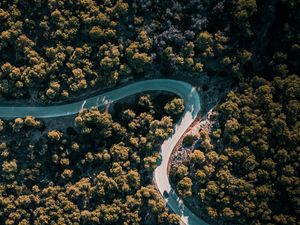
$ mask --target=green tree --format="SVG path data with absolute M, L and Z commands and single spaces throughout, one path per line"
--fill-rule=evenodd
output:
M 184 111 L 184 101 L 180 98 L 174 98 L 173 100 L 169 102 L 164 106 L 164 110 L 169 114 L 173 116 L 176 116 L 180 114 Z
M 189 177 L 185 177 L 183 178 L 178 182 L 177 187 L 178 192 L 183 198 L 190 197 L 192 194 L 192 184 L 193 184 L 191 179 Z

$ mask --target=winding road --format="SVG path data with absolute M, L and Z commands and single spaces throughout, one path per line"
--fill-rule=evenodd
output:
M 168 79 L 156 79 L 154 80 L 150 80 L 140 81 L 105 93 L 97 96 L 86 99 L 81 101 L 63 105 L 28 107 L 8 106 L 0 107 L 0 117 L 5 118 L 10 118 L 23 117 L 30 115 L 39 118 L 46 118 L 63 116 L 76 114 L 83 108 L 89 108 L 94 106 L 101 107 L 105 106 L 110 103 L 114 102 L 131 95 L 146 91 L 168 91 L 176 94 L 184 100 L 185 104 L 185 110 L 182 117 L 175 126 L 173 135 L 163 142 L 161 149 L 161 162 L 154 172 L 154 178 L 158 189 L 171 209 L 180 216 L 183 223 L 189 225 L 208 225 L 203 220 L 198 217 L 186 207 L 182 201 L 171 187 L 168 176 L 168 165 L 169 159 L 176 144 L 184 133 L 189 127 L 197 116 L 201 108 L 199 95 L 193 86 L 185 82 Z

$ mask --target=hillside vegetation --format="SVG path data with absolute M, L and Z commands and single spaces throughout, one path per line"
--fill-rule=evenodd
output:
M 187 158 L 175 159 L 171 166 L 170 175 L 174 188 L 185 201 L 188 207 L 211 224 L 300 225 L 299 142 L 300 80 L 299 76 L 300 40 L 300 0 L 24 0 L 0 0 L 0 105 L 23 105 L 54 104 L 81 100 L 126 82 L 154 78 L 172 78 L 190 82 L 200 91 L 203 113 L 209 111 L 208 106 L 218 101 L 210 119 L 211 129 L 201 129 L 198 136 L 188 135 L 183 142 L 183 146 L 189 153 Z M 158 162 L 160 145 L 172 132 L 174 121 L 179 119 L 184 109 L 184 101 L 162 93 L 158 98 L 145 94 L 130 105 L 116 103 L 113 114 L 94 108 L 80 112 L 75 118 L 61 118 L 57 120 L 73 123 L 66 129 L 54 120 L 50 123 L 30 117 L 9 120 L 0 119 L 0 224 L 125 224 L 178 224 L 178 216 L 168 211 L 161 197 L 151 184 L 152 173 Z M 212 88 L 208 87 L 216 77 L 232 82 L 232 86 Z M 226 98 L 218 99 L 222 92 Z M 219 93 L 214 95 L 211 90 L 215 90 Z
M 15 1 L 2 0 L 0 4 L 0 49 L 2 53 L 0 59 L 0 95 L 7 100 L 18 98 L 26 99 L 30 98 L 42 102 L 68 99 L 93 89 L 97 90 L 112 86 L 129 76 L 142 77 L 147 74 L 158 73 L 170 76 L 183 73 L 197 76 L 201 71 L 211 75 L 228 75 L 240 79 L 244 76 L 262 72 L 266 75 L 284 75 L 298 71 L 299 41 L 297 37 L 299 26 L 297 12 L 299 5 L 298 1 L 270 0 L 266 1 L 244 0 L 225 1 L 187 0 L 182 1 L 166 0 L 162 1 L 138 0 L 131 1 L 115 0 L 65 0 L 41 0 Z
M 299 224 L 300 218 L 300 201 L 299 160 L 300 106 L 299 102 L 300 96 L 299 61 L 300 50 L 299 33 L 300 19 L 299 15 L 300 1 L 245 1 L 238 1 L 228 1 L 227 6 L 234 4 L 237 10 L 233 15 L 236 23 L 229 23 L 230 37 L 235 37 L 240 47 L 244 46 L 247 50 L 244 55 L 249 57 L 239 75 L 239 80 L 235 89 L 228 93 L 227 98 L 221 101 L 214 110 L 209 122 L 214 125 L 208 129 L 204 127 L 199 131 L 199 138 L 190 134 L 183 140 L 190 150 L 187 159 L 175 160 L 171 172 L 171 178 L 178 193 L 193 210 L 197 214 L 213 224 Z M 225 18 L 223 13 L 220 17 Z
M 74 121 L 74 125 L 69 127 L 64 131 L 57 129 L 48 129 L 43 121 L 30 116 L 9 121 L 0 121 L 0 219 L 0 224 L 10 225 L 45 224 L 122 224 L 126 225 L 143 224 L 178 224 L 179 220 L 178 216 L 169 212 L 159 193 L 152 184 L 152 172 L 156 168 L 159 157 L 160 145 L 165 138 L 173 132 L 173 117 L 165 115 L 164 106 L 173 113 L 180 115 L 180 110 L 169 109 L 174 100 L 168 96 L 161 94 L 159 104 L 156 98 L 149 95 L 143 95 L 138 98 L 133 105 L 117 104 L 114 109 L 121 113 L 114 116 L 105 111 L 100 111 L 96 108 L 81 111 L 75 118 L 66 118 Z
M 299 156 L 300 152 L 300 109 L 298 100 L 300 99 L 300 78 L 293 75 L 283 79 L 276 77 L 273 82 L 269 82 L 264 79 L 255 76 L 249 84 L 241 83 L 238 91 L 229 93 L 225 102 L 219 105 L 215 112 L 214 126 L 210 132 L 200 129 L 200 138 L 196 142 L 196 148 L 190 153 L 189 158 L 180 165 L 172 168 L 172 179 L 177 185 L 177 190 L 180 195 L 188 200 L 192 196 L 198 199 L 199 205 L 204 212 L 212 219 L 214 224 L 298 224 L 300 216 L 299 171 L 300 160 Z

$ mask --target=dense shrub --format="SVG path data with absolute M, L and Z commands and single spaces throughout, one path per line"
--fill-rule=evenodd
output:
M 254 77 L 249 84 L 241 83 L 238 91 L 229 93 L 226 101 L 218 106 L 215 126 L 209 135 L 202 130 L 200 150 L 195 150 L 190 154 L 190 158 L 183 164 L 188 165 L 184 174 L 185 178 L 179 180 L 180 168 L 173 168 L 173 179 L 177 184 L 178 193 L 184 197 L 191 196 L 191 185 L 193 185 L 193 194 L 198 200 L 200 206 L 204 204 L 203 212 L 213 218 L 216 224 L 223 222 L 227 224 L 296 224 L 300 217 L 299 210 L 299 188 L 300 182 L 299 177 L 299 150 L 300 140 L 299 136 L 300 106 L 299 102 L 300 96 L 300 80 L 298 76 L 292 75 L 285 78 L 275 77 L 271 83 L 262 78 Z
M 152 173 L 156 167 L 159 156 L 160 145 L 165 138 L 172 133 L 173 121 L 171 117 L 161 117 L 156 114 L 159 108 L 155 107 L 153 97 L 149 95 L 139 96 L 133 106 L 121 105 L 121 115 L 114 116 L 106 112 L 101 112 L 98 108 L 85 109 L 76 115 L 73 126 L 68 128 L 66 132 L 59 130 L 59 124 L 56 129 L 48 130 L 43 121 L 32 117 L 18 118 L 12 121 L 0 121 L 1 126 L 0 159 L 0 224 L 42 224 L 46 223 L 67 224 L 179 224 L 178 216 L 169 212 L 165 203 L 156 189 L 151 183 Z M 160 95 L 160 101 L 163 106 L 173 99 L 169 96 Z M 70 128 L 74 132 L 69 132 Z

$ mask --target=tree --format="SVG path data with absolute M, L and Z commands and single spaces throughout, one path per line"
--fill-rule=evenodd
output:
M 173 131 L 173 121 L 171 117 L 165 116 L 159 121 L 160 120 L 155 120 L 151 122 L 150 126 L 149 137 L 150 139 L 154 139 L 157 143 L 159 143 L 163 140 L 167 138 Z
M 192 161 L 195 163 L 199 164 L 199 165 L 203 163 L 205 160 L 205 155 L 202 151 L 195 149 L 197 150 L 195 150 L 191 153 L 191 157 L 190 155 Z
M 234 15 L 237 20 L 237 23 L 241 26 L 250 26 L 248 20 L 249 22 L 250 17 L 257 12 L 257 7 L 256 0 L 247 1 L 245 0 L 238 0 L 237 2 L 237 6 L 236 10 L 235 15 Z M 245 23 L 245 25 L 242 24 Z
M 199 169 L 196 173 L 197 182 L 201 183 L 199 184 L 204 184 L 207 180 L 207 176 L 205 172 L 206 171 L 200 170 Z
M 218 215 L 217 210 L 211 207 L 206 207 L 207 212 L 210 217 L 212 218 L 216 218 Z
M 57 130 L 52 130 L 48 132 L 48 137 L 50 140 L 54 140 L 58 141 L 62 138 L 63 134 L 59 131 Z
M 143 108 L 148 110 L 153 109 L 154 106 L 153 105 L 152 100 L 149 94 L 147 95 L 143 95 L 138 98 L 138 105 L 142 106 Z
M 177 185 L 177 189 L 179 194 L 184 198 L 189 197 L 192 195 L 192 181 L 189 177 L 185 177 L 179 181 Z
M 157 157 L 152 157 L 148 156 L 150 157 L 145 157 L 143 161 L 144 161 L 144 168 L 147 169 L 145 170 L 150 172 L 154 171 L 157 165 Z
M 12 126 L 14 132 L 20 132 L 21 128 L 23 127 L 24 121 L 22 118 L 17 118 L 16 120 L 15 118 L 14 124 Z
M 117 144 L 115 144 L 111 147 L 109 153 L 110 151 L 110 155 L 114 158 L 113 159 L 117 161 L 117 160 L 121 160 L 124 161 L 128 159 L 128 155 L 129 155 L 130 148 L 125 146 L 126 145 L 122 142 L 121 142 Z
M 3 120 L 0 119 L 0 132 L 4 130 L 5 127 L 3 126 L 5 125 Z
M 169 102 L 164 106 L 164 110 L 169 114 L 173 116 L 176 116 L 180 114 L 184 111 L 184 101 L 180 98 L 174 98 L 173 100 Z
M 191 134 L 189 134 L 185 136 L 183 140 L 183 145 L 187 146 L 191 146 L 194 142 L 196 140 L 196 136 Z
M 225 218 L 230 219 L 234 217 L 234 212 L 229 208 L 227 207 L 223 209 L 222 214 Z
M 180 218 L 177 214 L 171 213 L 173 214 L 169 214 L 168 217 L 168 223 L 170 224 L 174 224 L 175 225 L 180 224 Z
M 91 133 L 92 131 L 97 132 L 102 136 L 107 137 L 111 136 L 112 134 L 112 129 L 113 121 L 111 115 L 107 112 L 100 112 L 97 108 L 93 107 L 94 108 L 88 109 L 90 110 L 84 109 L 76 116 L 75 121 L 75 125 L 79 128 L 82 133 L 87 134 Z
M 174 173 L 174 175 L 177 179 L 181 180 L 182 179 L 186 176 L 188 175 L 188 167 L 184 165 L 179 165 L 176 169 Z
M 26 116 L 24 120 L 25 125 L 34 127 L 39 128 L 40 128 L 42 124 L 41 123 L 40 121 L 39 121 L 35 118 L 31 116 Z
M 125 121 L 127 120 L 131 120 L 135 118 L 136 116 L 136 115 L 132 110 L 129 109 L 122 111 L 121 117 L 123 121 L 124 119 Z

